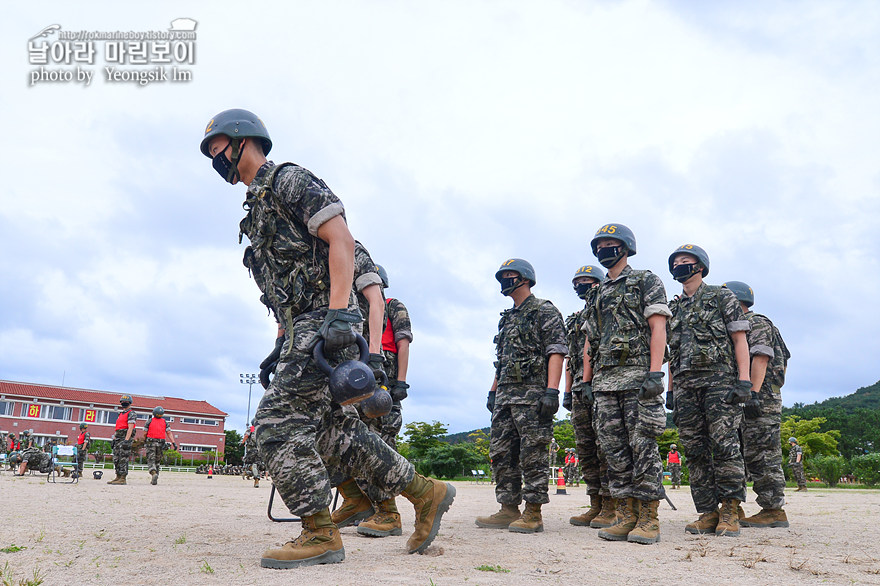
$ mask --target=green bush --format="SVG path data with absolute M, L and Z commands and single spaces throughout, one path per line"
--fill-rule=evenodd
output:
M 464 470 L 476 469 L 483 463 L 481 456 L 474 451 L 473 444 L 463 443 L 454 445 L 444 444 L 428 449 L 422 463 L 428 474 L 441 478 L 453 478 L 462 474 Z
M 854 456 L 851 461 L 852 472 L 859 482 L 870 487 L 880 484 L 880 453 L 870 453 L 865 455 Z
M 817 476 L 826 484 L 830 487 L 837 487 L 840 478 L 845 474 L 847 463 L 842 456 L 817 456 L 808 461 L 808 469 Z

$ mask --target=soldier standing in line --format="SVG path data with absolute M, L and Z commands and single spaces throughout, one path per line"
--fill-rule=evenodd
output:
M 177 446 L 167 421 L 164 417 L 164 408 L 160 406 L 155 406 L 152 412 L 152 415 L 147 421 L 144 428 L 146 433 L 145 445 L 148 469 L 151 476 L 151 485 L 157 485 L 160 468 L 163 455 L 165 449 L 166 441 L 176 450 Z
M 755 515 L 739 519 L 742 527 L 789 527 L 787 516 L 783 509 L 785 480 L 782 464 L 781 427 L 781 412 L 782 406 L 781 391 L 790 354 L 776 326 L 765 316 L 755 313 L 750 309 L 754 303 L 754 292 L 745 282 L 729 281 L 723 285 L 735 294 L 750 324 L 750 328 L 747 337 L 751 359 L 750 372 L 752 387 L 750 398 L 743 406 L 742 437 L 744 464 L 753 481 L 753 489 L 757 495 L 756 501 L 762 510 Z
M 556 467 L 557 457 L 559 446 L 554 436 L 551 440 L 549 447 L 549 466 L 552 470 Z
M 243 459 L 243 463 L 246 468 L 242 476 L 246 476 L 246 470 L 250 470 L 254 481 L 253 488 L 259 488 L 259 482 L 265 466 L 262 461 L 256 441 L 254 419 L 245 434 L 241 442 L 245 445 L 245 454 Z
M 137 417 L 136 413 L 131 409 L 132 399 L 131 395 L 124 395 L 119 398 L 123 410 L 118 414 L 112 444 L 112 454 L 116 477 L 107 483 L 113 485 L 125 485 L 134 437 Z
M 77 460 L 76 469 L 78 476 L 82 476 L 85 461 L 87 460 L 90 443 L 90 434 L 87 430 L 89 424 L 82 422 L 79 427 L 80 433 L 77 439 L 76 448 L 77 446 Z
M 666 405 L 674 410 L 673 414 L 688 462 L 691 493 L 699 519 L 685 528 L 688 533 L 712 533 L 729 536 L 739 536 L 738 506 L 745 498 L 745 475 L 738 431 L 742 414 L 741 404 L 749 399 L 752 386 L 749 377 L 749 350 L 746 335 L 750 327 L 740 304 L 729 289 L 705 284 L 702 279 L 709 273 L 709 257 L 700 246 L 688 244 L 679 247 L 669 256 L 668 263 L 673 278 L 683 284 L 683 295 L 676 297 L 670 304 L 673 316 L 669 322 L 670 368 L 670 385 Z
M 681 486 L 681 460 L 680 453 L 678 452 L 676 444 L 671 444 L 670 449 L 667 455 L 667 466 L 670 473 L 671 486 L 672 490 Z
M 792 436 L 789 439 L 790 448 L 789 455 L 789 465 L 798 487 L 796 492 L 807 491 L 807 485 L 803 463 L 803 451 L 796 438 Z
M 476 517 L 478 527 L 502 529 L 520 533 L 534 533 L 543 531 L 541 505 L 548 502 L 548 447 L 552 437 L 553 418 L 559 407 L 559 383 L 561 378 L 564 356 L 567 352 L 563 319 L 557 308 L 549 301 L 538 299 L 530 291 L 536 283 L 535 272 L 531 264 L 521 259 L 510 259 L 502 264 L 495 276 L 501 285 L 501 293 L 512 298 L 514 306 L 502 312 L 498 334 L 495 338 L 497 358 L 495 376 L 488 396 L 487 407 L 492 413 L 490 440 L 490 455 L 496 487 L 496 499 L 501 505 L 501 510 L 493 515 Z M 520 515 L 519 503 L 526 501 L 525 511 Z
M 566 363 L 566 391 L 563 396 L 563 407 L 571 411 L 571 422 L 573 426 L 580 466 L 590 500 L 590 508 L 582 514 L 570 517 L 570 524 L 578 526 L 608 527 L 616 521 L 616 503 L 612 498 L 608 489 L 607 462 L 597 441 L 593 417 L 593 395 L 591 389 L 583 381 L 583 350 L 586 340 L 582 328 L 588 312 L 589 296 L 591 291 L 606 275 L 599 266 L 585 265 L 577 270 L 572 280 L 572 285 L 578 297 L 586 302 L 585 307 L 566 318 L 567 341 L 569 350 Z M 595 526 L 591 523 L 599 517 Z
M 222 112 L 208 122 L 200 147 L 202 154 L 213 160 L 213 168 L 230 184 L 247 183 L 246 215 L 240 224 L 240 235 L 249 237 L 244 260 L 262 293 L 262 299 L 274 313 L 286 334 L 275 373 L 255 415 L 257 443 L 282 500 L 291 512 L 303 518 L 301 536 L 263 554 L 260 566 L 282 569 L 343 561 L 345 555 L 341 536 L 329 513 L 331 478 L 349 476 L 366 481 L 384 491 L 386 499 L 401 493 L 415 506 L 415 531 L 407 543 L 408 553 L 422 553 L 436 537 L 442 516 L 454 500 L 455 487 L 417 474 L 411 464 L 369 430 L 358 418 L 347 415 L 331 395 L 327 375 L 317 367 L 312 351 L 321 340 L 325 353 L 333 362 L 354 357 L 355 332 L 362 320 L 353 291 L 355 241 L 347 226 L 342 203 L 320 178 L 292 162 L 279 165 L 265 159 L 273 144 L 262 121 L 250 111 L 235 109 Z
M 636 254 L 636 238 L 628 227 L 617 223 L 601 226 L 591 241 L 591 250 L 609 274 L 589 296 L 589 309 L 584 325 L 586 343 L 584 347 L 584 380 L 595 398 L 594 412 L 598 441 L 607 459 L 610 493 L 618 502 L 618 519 L 615 524 L 599 531 L 599 537 L 606 540 L 654 544 L 660 540 L 660 528 L 657 510 L 664 493 L 661 481 L 662 467 L 656 439 L 664 431 L 666 419 L 662 399 L 664 374 L 661 370 L 666 350 L 666 321 L 670 314 L 662 281 L 648 270 L 633 270 L 627 260 Z

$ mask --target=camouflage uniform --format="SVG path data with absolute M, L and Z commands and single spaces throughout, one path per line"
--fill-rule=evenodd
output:
M 85 462 L 88 455 L 88 448 L 90 444 L 90 433 L 86 432 L 84 435 L 84 440 L 82 444 L 77 443 L 77 463 L 76 468 L 79 474 L 81 475 L 83 471 Z
M 567 368 L 572 378 L 572 400 L 571 421 L 574 431 L 578 455 L 583 479 L 586 485 L 588 495 L 610 496 L 608 485 L 608 463 L 598 442 L 593 418 L 593 405 L 587 402 L 578 390 L 578 385 L 583 379 L 583 351 L 586 341 L 586 336 L 582 328 L 588 312 L 586 308 L 570 315 L 565 321 L 569 352 L 567 358 Z
M 287 334 L 274 377 L 256 412 L 256 432 L 259 449 L 281 497 L 291 512 L 301 516 L 315 515 L 328 507 L 331 500 L 331 477 L 340 482 L 347 477 L 362 479 L 384 491 L 387 499 L 401 492 L 413 478 L 414 470 L 411 464 L 389 447 L 357 418 L 348 414 L 330 398 L 327 376 L 318 369 L 311 356 L 312 343 L 324 320 L 330 297 L 329 245 L 317 237 L 319 227 L 336 216 L 344 216 L 343 204 L 324 183 L 304 168 L 290 164 L 279 166 L 267 161 L 259 170 L 249 187 L 244 205 L 247 214 L 240 224 L 241 231 L 250 241 L 243 258 L 263 294 L 262 299 L 274 312 Z M 356 357 L 356 348 L 350 347 L 329 357 L 332 362 Z M 349 305 L 356 308 L 356 301 L 352 293 Z
M 120 477 L 128 475 L 129 460 L 130 462 L 132 444 L 134 437 L 134 432 L 128 441 L 125 440 L 127 429 L 121 429 L 114 432 L 114 437 L 112 441 L 112 457 L 116 475 Z M 129 408 L 125 411 L 121 412 L 117 417 L 127 417 L 128 425 L 136 424 L 137 416 L 135 412 Z
M 552 418 L 543 421 L 538 415 L 538 403 L 546 391 L 548 359 L 553 354 L 565 355 L 567 351 L 562 315 L 551 302 L 529 295 L 519 306 L 503 311 L 499 326 L 499 334 L 495 337 L 497 361 L 495 365 L 497 385 L 495 404 L 491 422 L 490 455 L 496 487 L 496 498 L 499 503 L 517 506 L 524 500 L 528 503 L 543 504 L 548 502 L 548 446 L 552 437 Z
M 164 438 L 160 439 L 147 437 L 145 440 L 145 446 L 148 469 L 149 474 L 159 474 L 160 468 L 164 453 L 166 442 Z M 149 426 L 152 421 L 152 416 L 147 421 L 145 425 L 145 430 L 149 430 Z M 166 419 L 166 434 L 170 426 Z
M 398 380 L 398 356 L 395 345 L 403 339 L 413 342 L 413 338 L 411 322 L 407 308 L 399 299 L 389 298 L 386 302 L 386 330 L 389 323 L 393 333 L 394 351 L 383 345 L 383 354 L 385 358 L 386 371 L 390 382 Z M 394 402 L 391 413 L 381 419 L 381 431 L 376 431 L 391 447 L 396 447 L 396 438 L 402 426 L 401 402 Z
M 34 447 L 26 450 L 21 453 L 21 458 L 23 462 L 27 462 L 27 466 L 29 470 L 37 471 L 45 474 L 51 472 L 51 464 L 52 458 L 50 453 L 44 452 L 39 448 Z
M 749 324 L 735 295 L 728 289 L 702 283 L 692 297 L 678 296 L 670 303 L 673 316 L 668 323 L 670 354 L 670 369 L 672 376 L 675 408 L 674 417 L 689 467 L 691 492 L 696 509 L 700 514 L 715 511 L 720 501 L 728 499 L 745 500 L 744 469 L 738 432 L 742 415 L 742 405 L 729 405 L 722 400 L 735 385 L 738 376 L 731 333 L 749 330 Z
M 550 468 L 556 468 L 557 454 L 559 447 L 555 439 L 556 438 L 551 438 L 551 442 L 549 446 L 549 464 Z
M 243 459 L 243 463 L 249 468 L 254 478 L 259 478 L 265 468 L 265 464 L 260 457 L 259 451 L 254 433 L 250 433 L 245 443 L 246 449 L 246 453 Z
M 794 446 L 791 446 L 789 454 L 789 464 L 794 478 L 797 484 L 798 488 L 803 488 L 807 485 L 803 463 L 803 451 L 800 445 L 795 444 Z M 801 461 L 797 462 L 797 457 L 800 453 L 801 457 Z
M 781 413 L 782 403 L 780 390 L 784 380 L 788 351 L 778 331 L 769 319 L 759 314 L 749 311 L 746 315 L 751 328 L 747 336 L 751 356 L 761 355 L 769 357 L 766 375 L 759 393 L 762 415 L 755 419 L 742 418 L 743 455 L 746 468 L 754 483 L 753 488 L 757 496 L 756 502 L 764 509 L 781 509 L 784 505 L 785 476 L 782 469 L 781 424 Z
M 639 401 L 637 392 L 648 375 L 650 364 L 650 329 L 647 319 L 655 315 L 670 316 L 665 290 L 661 280 L 648 270 L 633 270 L 628 264 L 614 280 L 608 276 L 587 294 L 587 318 L 584 323 L 593 370 L 592 386 L 595 398 L 594 413 L 598 441 L 607 459 L 610 494 L 615 498 L 635 498 L 641 501 L 659 501 L 664 494 L 661 482 L 662 468 L 656 438 L 665 429 L 665 412 L 662 396 Z

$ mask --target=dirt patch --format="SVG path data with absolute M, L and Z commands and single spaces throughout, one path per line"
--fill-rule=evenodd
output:
M 340 564 L 284 571 L 259 568 L 262 551 L 298 535 L 299 524 L 271 522 L 265 513 L 271 484 L 263 482 L 258 490 L 239 477 L 162 473 L 158 486 L 150 486 L 147 472 L 132 472 L 128 486 L 111 486 L 87 476 L 77 485 L 46 484 L 44 475 L 15 478 L 5 471 L 0 477 L 0 493 L 5 510 L 0 528 L 0 548 L 24 550 L 0 552 L 0 570 L 16 580 L 41 575 L 47 584 L 310 584 L 553 584 L 607 583 L 612 584 L 698 584 L 719 581 L 741 584 L 880 584 L 880 490 L 817 490 L 787 494 L 788 529 L 743 529 L 739 539 L 685 535 L 684 525 L 697 518 L 687 488 L 668 492 L 679 510 L 673 512 L 665 502 L 660 507 L 662 541 L 654 546 L 605 542 L 596 537 L 597 530 L 569 525 L 568 517 L 582 512 L 589 501 L 582 488 L 569 488 L 567 496 L 551 494 L 551 502 L 544 507 L 545 533 L 529 535 L 476 528 L 473 517 L 497 510 L 492 486 L 456 482 L 458 495 L 433 545 L 422 555 L 408 555 L 404 548 L 413 520 L 412 507 L 402 498 L 397 499 L 405 527 L 403 536 L 377 539 L 358 536 L 353 528 L 342 529 L 347 558 Z M 276 498 L 275 516 L 290 516 Z M 758 511 L 753 501 L 744 504 L 748 515 Z

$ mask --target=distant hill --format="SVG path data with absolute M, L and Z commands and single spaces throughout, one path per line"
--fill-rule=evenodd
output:
M 450 444 L 456 444 L 470 441 L 469 434 L 473 433 L 478 430 L 470 430 L 472 431 L 461 432 L 453 434 L 449 434 L 440 438 L 443 441 Z M 480 430 L 485 433 L 487 437 L 490 435 L 490 427 L 485 427 Z
M 825 408 L 840 408 L 846 411 L 853 411 L 857 409 L 880 409 L 880 380 L 872 385 L 860 388 L 852 394 L 841 397 L 835 397 L 827 399 L 821 402 L 816 402 L 810 405 L 805 405 L 801 403 L 797 403 L 791 408 L 785 411 L 804 410 L 809 410 L 814 407 Z

